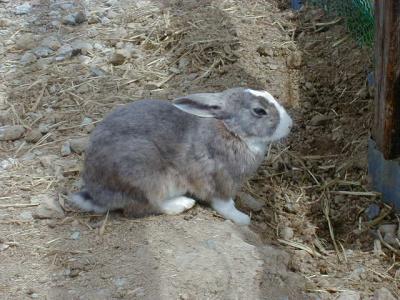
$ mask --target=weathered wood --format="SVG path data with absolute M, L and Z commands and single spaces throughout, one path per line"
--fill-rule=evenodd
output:
M 376 80 L 375 107 L 374 119 L 372 131 L 372 136 L 377 145 L 378 149 L 383 153 L 385 159 L 394 159 L 400 157 L 400 0 L 385 0 L 383 1 L 375 1 L 375 19 L 376 23 L 375 32 L 375 76 Z

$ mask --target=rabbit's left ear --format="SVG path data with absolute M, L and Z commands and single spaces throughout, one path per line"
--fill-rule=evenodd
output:
M 222 119 L 227 117 L 227 113 L 225 110 L 225 104 L 222 97 L 216 93 L 200 93 L 198 94 L 194 94 L 178 98 L 172 101 L 173 105 L 179 109 L 187 113 L 197 116 L 207 118 L 213 118 Z

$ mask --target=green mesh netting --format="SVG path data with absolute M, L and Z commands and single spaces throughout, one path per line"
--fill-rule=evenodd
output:
M 374 4 L 374 0 L 307 0 L 308 3 L 321 7 L 329 13 L 344 17 L 347 26 L 349 30 L 354 36 L 357 41 L 362 45 L 372 46 L 374 38 L 374 14 L 373 10 Z

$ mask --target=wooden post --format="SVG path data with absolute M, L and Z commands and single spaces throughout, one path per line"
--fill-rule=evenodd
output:
M 375 99 L 375 108 L 372 135 L 379 151 L 381 151 L 386 160 L 400 158 L 400 0 L 375 0 L 375 65 L 375 80 L 376 84 Z

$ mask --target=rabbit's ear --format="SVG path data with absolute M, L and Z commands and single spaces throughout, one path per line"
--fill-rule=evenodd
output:
M 173 100 L 173 105 L 179 109 L 190 114 L 195 115 L 200 117 L 211 118 L 209 117 L 221 119 L 226 117 L 227 113 L 224 109 L 224 102 L 222 98 L 218 94 L 206 93 L 199 94 L 194 94 L 178 98 Z

